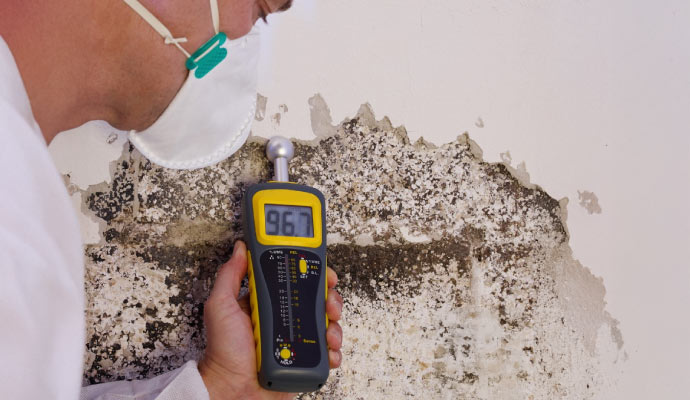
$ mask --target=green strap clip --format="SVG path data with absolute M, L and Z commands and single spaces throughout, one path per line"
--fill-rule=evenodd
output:
M 186 60 L 186 68 L 194 72 L 195 78 L 201 78 L 206 75 L 222 61 L 227 57 L 228 50 L 220 46 L 227 40 L 226 34 L 222 32 L 219 32 L 203 45 Z

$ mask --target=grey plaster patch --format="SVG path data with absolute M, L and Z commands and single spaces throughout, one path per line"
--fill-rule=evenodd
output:
M 512 157 L 509 151 L 505 151 L 507 152 L 500 153 L 500 157 L 502 161 L 503 162 L 508 166 L 510 166 L 512 163 Z
M 485 126 L 484 123 L 483 119 L 480 117 L 478 117 L 476 123 L 475 121 L 475 126 L 479 128 L 483 128 Z
M 281 121 L 282 115 L 281 113 L 276 113 L 271 116 L 271 120 L 275 127 L 279 127 Z
M 573 258 L 568 243 L 564 206 L 535 185 L 518 179 L 510 166 L 483 162 L 480 148 L 465 135 L 439 147 L 420 140 L 411 144 L 403 127 L 393 127 L 388 119 L 377 120 L 368 105 L 335 128 L 318 95 L 309 102 L 319 113 L 314 142 L 297 141 L 290 174 L 296 181 L 319 188 L 328 200 L 329 264 L 341 275 L 340 289 L 344 298 L 344 362 L 321 391 L 302 398 L 346 399 L 383 398 L 511 399 L 594 398 L 620 367 L 623 342 L 615 320 L 605 311 L 604 284 Z M 265 140 L 253 138 L 235 155 L 215 166 L 195 171 L 176 171 L 155 167 L 130 146 L 113 166 L 113 182 L 92 187 L 82 195 L 86 205 L 102 222 L 102 242 L 86 248 L 87 340 L 85 383 L 148 377 L 180 366 L 187 359 L 200 357 L 204 346 L 202 310 L 218 266 L 228 258 L 234 240 L 242 237 L 239 204 L 247 185 L 270 178 L 271 172 L 263 154 Z
M 593 192 L 586 191 L 578 191 L 578 195 L 579 205 L 583 207 L 590 214 L 599 214 L 603 211 L 599 204 L 597 196 Z
M 333 135 L 336 131 L 336 128 L 333 124 L 330 108 L 329 107 L 322 96 L 318 93 L 307 100 L 310 108 L 310 114 L 312 130 L 317 136 L 322 137 Z
M 62 175 L 63 183 L 64 183 L 68 193 L 70 196 L 78 192 L 79 190 L 78 186 L 72 183 L 71 180 L 69 173 L 64 175 Z
M 107 145 L 108 144 L 112 144 L 113 143 L 117 140 L 118 136 L 115 132 L 111 132 L 113 133 L 110 133 L 106 140 Z
M 255 120 L 258 121 L 263 121 L 265 117 L 267 102 L 268 98 L 258 93 L 257 94 L 257 100 L 255 116 Z
M 518 164 L 516 169 L 512 171 L 515 177 L 521 182 L 525 184 L 529 184 L 530 182 L 530 176 L 527 170 L 525 162 L 524 161 L 519 164 Z

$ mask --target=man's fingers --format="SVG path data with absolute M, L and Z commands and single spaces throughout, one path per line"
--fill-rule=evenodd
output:
M 328 294 L 328 298 L 326 302 L 326 310 L 329 320 L 336 321 L 340 320 L 342 314 L 343 302 L 342 296 L 334 289 L 329 289 Z
M 249 299 L 249 294 L 247 293 L 238 299 L 237 301 L 239 305 L 243 312 L 249 316 L 251 315 L 251 311 Z
M 340 349 L 342 345 L 343 334 L 342 329 L 337 322 L 331 322 L 327 330 L 326 337 L 329 350 L 334 350 L 336 351 Z
M 234 299 L 238 297 L 242 279 L 243 279 L 247 271 L 246 247 L 243 241 L 237 241 L 234 246 L 233 254 L 230 260 L 221 266 L 217 274 L 214 286 L 210 296 L 222 298 L 231 297 Z
M 329 351 L 329 360 L 330 368 L 337 368 L 341 365 L 342 359 L 342 355 L 340 351 L 330 350 Z
M 327 266 L 327 284 L 329 288 L 332 288 L 336 286 L 338 281 L 338 277 L 336 272 L 331 268 Z

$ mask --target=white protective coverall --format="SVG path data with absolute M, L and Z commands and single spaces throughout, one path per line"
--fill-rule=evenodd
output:
M 83 265 L 83 252 L 77 219 L 63 181 L 52 160 L 38 125 L 33 116 L 29 100 L 14 59 L 4 40 L 0 38 L 0 399 L 25 400 L 70 399 L 138 399 L 185 400 L 208 399 L 209 395 L 198 371 L 196 361 L 190 360 L 181 368 L 148 380 L 124 381 L 81 387 L 85 341 Z

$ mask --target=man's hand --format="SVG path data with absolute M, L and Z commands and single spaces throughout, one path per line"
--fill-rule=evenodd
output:
M 250 316 L 248 295 L 238 299 L 241 282 L 247 271 L 246 247 L 242 241 L 237 241 L 231 259 L 221 267 L 217 274 L 215 284 L 205 305 L 204 315 L 207 337 L 207 345 L 205 353 L 198 367 L 203 380 L 209 392 L 211 400 L 228 399 L 294 399 L 294 394 L 267 391 L 259 386 L 256 369 L 255 346 Z M 342 359 L 340 350 L 342 342 L 342 329 L 336 321 L 340 319 L 344 301 L 334 288 L 337 283 L 337 274 L 328 267 L 328 283 L 329 290 L 326 311 L 330 321 L 326 336 L 329 349 L 329 360 L 331 368 L 338 368 Z

